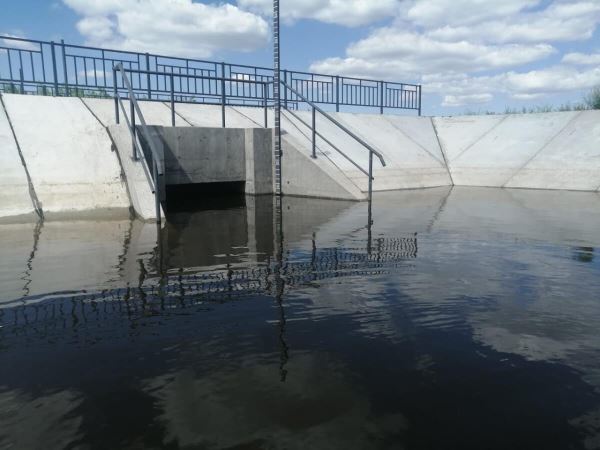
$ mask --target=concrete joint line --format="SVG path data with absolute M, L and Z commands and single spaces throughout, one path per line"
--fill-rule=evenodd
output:
M 509 115 L 505 115 L 501 120 L 484 133 L 472 143 L 463 149 L 454 159 L 454 161 L 455 161 L 460 158 L 463 154 L 472 148 L 483 139 L 488 135 L 495 129 L 508 119 Z
M 253 119 L 242 112 L 237 110 L 236 107 L 231 107 L 231 109 L 243 117 L 249 120 L 261 128 L 264 128 L 264 124 L 260 124 Z
M 176 116 L 177 116 L 189 125 L 189 126 L 194 127 L 194 125 L 189 121 L 175 109 L 175 112 Z M 170 112 L 171 108 L 170 105 L 165 102 L 162 102 L 163 105 L 167 107 Z
M 79 97 L 79 99 L 83 104 L 84 106 L 97 121 L 100 125 L 106 129 L 107 129 L 107 125 L 102 122 L 99 118 L 92 110 L 88 105 L 83 98 Z
M 560 135 L 584 112 L 582 110 L 571 119 L 556 133 L 537 151 L 519 168 L 503 183 L 501 187 L 505 187 L 511 180 L 537 157 L 542 152 Z
M 25 172 L 28 184 L 29 192 L 33 207 L 35 211 L 41 220 L 44 220 L 44 213 L 42 207 L 42 205 L 37 196 L 34 185 L 25 160 L 12 122 L 7 109 L 5 105 L 4 100 L 2 94 L 0 94 L 0 104 L 3 110 L 6 115 L 19 155 L 22 164 Z
M 452 186 L 456 186 L 455 185 L 449 164 L 448 159 L 442 146 L 434 119 L 433 117 L 430 117 L 431 122 L 437 142 L 441 152 L 444 162 L 444 167 L 445 165 L 447 171 L 450 178 L 451 184 Z
M 404 131 L 397 126 L 392 122 L 390 121 L 388 117 L 384 116 L 384 120 L 389 123 L 392 127 L 399 131 L 400 133 L 417 146 L 424 151 L 441 165 L 444 166 L 444 162 L 440 161 L 438 157 L 433 154 Z

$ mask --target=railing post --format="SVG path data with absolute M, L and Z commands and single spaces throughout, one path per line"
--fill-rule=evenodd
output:
M 418 88 L 418 115 L 421 116 L 422 114 L 422 85 L 419 85 Z
M 64 76 L 65 92 L 65 96 L 70 96 L 70 94 L 68 82 L 68 76 L 67 63 L 65 45 L 64 40 L 61 40 L 62 53 L 63 69 Z
M 151 100 L 151 82 L 150 75 L 151 74 L 147 73 L 147 92 L 148 100 Z M 149 53 L 145 54 L 146 69 L 149 73 L 150 69 L 150 58 Z
M 265 128 L 268 128 L 268 86 L 267 82 L 262 84 L 263 90 L 263 94 L 264 114 L 264 124 Z
M 371 150 L 369 153 L 369 178 L 368 193 L 369 207 L 370 207 L 372 200 L 373 179 L 373 153 Z
M 132 137 L 132 142 L 133 158 L 136 162 L 139 158 L 139 156 L 137 152 L 136 139 L 136 118 L 134 100 L 133 98 L 130 98 L 130 113 L 131 117 Z
M 382 81 L 380 81 L 380 114 L 383 114 L 384 112 L 384 82 Z
M 315 159 L 317 158 L 316 153 L 316 110 L 314 106 L 312 108 L 312 158 Z
M 340 99 L 339 95 L 340 89 L 339 80 L 339 76 L 337 76 L 335 77 L 336 95 L 336 112 L 339 112 L 340 110 Z
M 21 66 L 19 70 L 20 78 L 20 93 L 23 94 L 25 93 L 24 88 L 24 75 L 22 67 Z
M 174 78 L 173 74 L 171 74 L 170 79 L 170 91 L 171 111 L 171 122 L 173 127 L 175 127 L 175 108 L 174 87 Z
M 287 109 L 288 109 L 288 103 L 287 92 L 287 88 L 284 88 L 283 90 L 284 102 L 284 108 Z M 288 70 L 283 70 L 283 79 L 285 84 L 287 85 L 288 80 L 287 71 Z
M 225 128 L 226 126 L 226 95 L 225 88 L 226 90 L 225 79 L 225 64 L 223 61 L 221 64 L 221 93 L 222 115 L 222 127 Z
M 154 154 L 152 158 L 153 168 L 153 173 L 155 193 L 155 205 L 157 222 L 160 226 L 162 218 L 161 215 L 160 192 L 160 187 L 159 176 L 156 162 Z
M 120 124 L 119 103 L 117 84 L 117 71 L 113 66 L 113 94 L 115 106 L 115 110 L 116 124 Z
M 58 96 L 58 81 L 57 72 L 56 59 L 55 44 L 53 40 L 51 43 L 51 49 L 52 65 L 53 69 L 54 89 L 54 96 Z

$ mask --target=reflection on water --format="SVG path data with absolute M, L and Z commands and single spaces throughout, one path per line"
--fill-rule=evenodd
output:
M 350 448 L 600 448 L 600 304 L 600 266 L 594 252 L 599 245 L 600 195 L 583 193 L 456 188 L 378 194 L 373 205 L 373 227 L 368 229 L 367 205 L 348 202 L 284 198 L 280 227 L 271 197 L 246 198 L 245 204 L 172 212 L 158 239 L 156 227 L 136 221 L 68 222 L 0 226 L 0 448 Z

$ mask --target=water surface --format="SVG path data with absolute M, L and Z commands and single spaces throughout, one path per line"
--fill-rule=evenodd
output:
M 369 230 L 366 203 L 285 198 L 280 227 L 270 198 L 251 198 L 219 208 L 214 204 L 172 213 L 157 242 L 156 227 L 136 221 L 59 222 L 25 225 L 0 225 L 0 449 L 22 448 L 365 449 L 435 449 L 600 448 L 600 234 L 600 195 L 587 193 L 462 188 L 380 193 L 373 204 L 373 225 Z

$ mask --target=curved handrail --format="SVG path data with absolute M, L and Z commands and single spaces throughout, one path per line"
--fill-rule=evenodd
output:
M 309 100 L 295 89 L 288 85 L 285 81 L 281 80 L 281 84 L 292 92 L 304 102 L 311 106 L 313 108 L 339 128 L 359 143 L 364 147 L 371 153 L 377 156 L 382 166 L 386 168 L 386 163 L 384 159 L 382 154 L 376 150 L 370 145 L 363 140 L 321 108 L 311 101 Z

